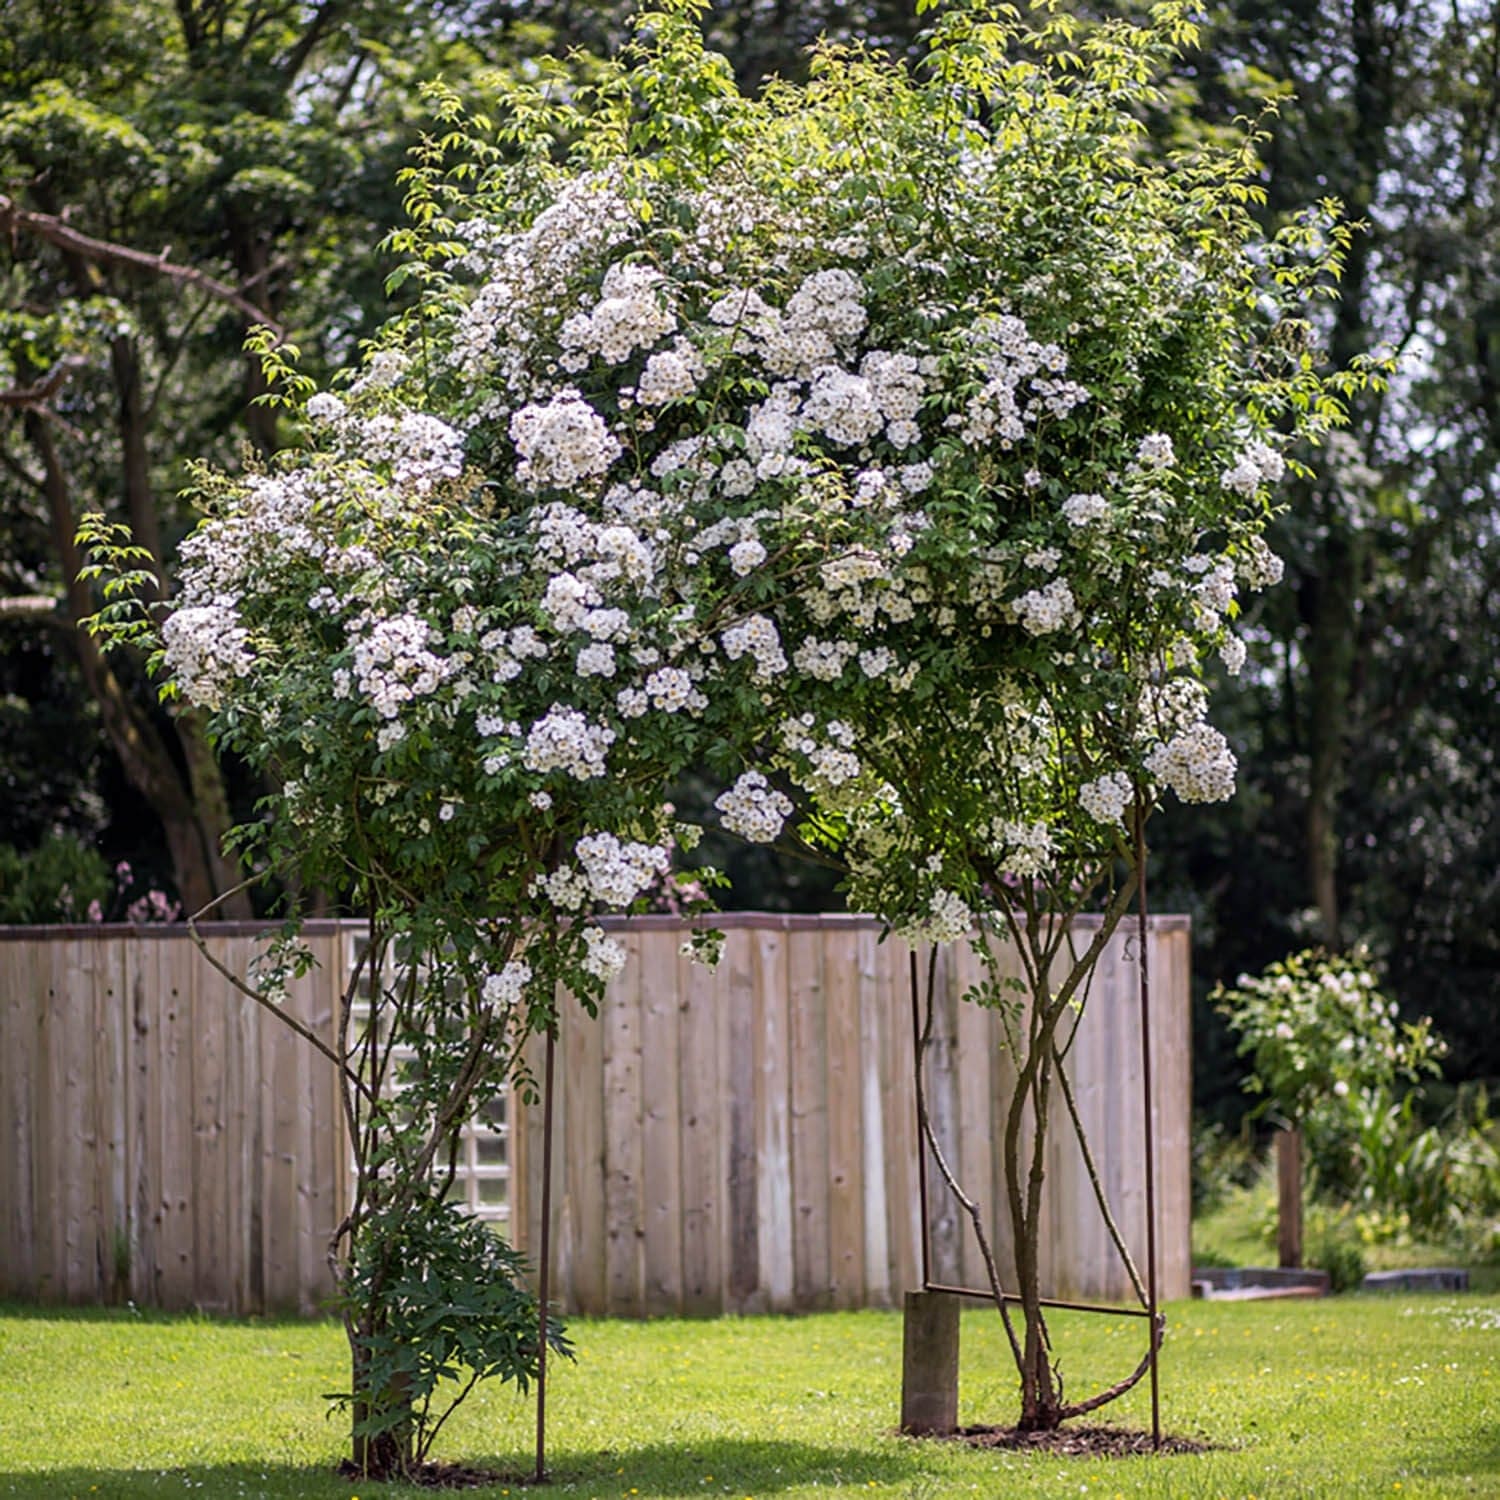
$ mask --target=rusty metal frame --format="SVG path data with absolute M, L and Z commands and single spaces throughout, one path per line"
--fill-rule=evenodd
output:
M 1141 1306 L 1122 1306 L 1049 1298 L 1037 1299 L 1041 1307 L 1078 1312 L 1148 1319 L 1152 1443 L 1156 1449 L 1161 1445 L 1159 1358 L 1162 1331 L 1158 1293 L 1156 1228 L 1154 1115 L 1152 1090 L 1148 938 L 1149 934 L 1145 862 L 1143 856 L 1143 821 L 1138 804 L 1135 830 L 1139 873 L 1139 996 L 1142 1057 L 1142 1096 L 1144 1127 L 1144 1167 L 1147 1226 L 1146 1300 Z M 922 1291 L 978 1299 L 993 1304 L 996 1296 L 989 1288 L 972 1288 L 933 1281 L 931 1270 L 931 1228 L 927 1166 L 928 1144 L 922 1129 L 922 1112 L 918 1103 L 923 1052 L 917 959 L 914 950 L 908 955 L 913 1045 L 913 1100 L 917 1115 L 917 1171 L 921 1232 Z M 1019 1305 L 1020 1294 L 1001 1290 L 1000 1301 Z

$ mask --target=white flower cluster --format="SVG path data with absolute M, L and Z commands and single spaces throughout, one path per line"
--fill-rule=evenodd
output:
M 309 421 L 318 425 L 332 425 L 341 420 L 346 413 L 346 403 L 335 394 L 325 391 L 319 391 L 309 397 L 304 407 L 304 414 Z
M 1039 590 L 1031 590 L 1014 601 L 1013 608 L 1019 621 L 1030 634 L 1037 636 L 1076 626 L 1081 619 L 1071 588 L 1065 579 L 1057 578 Z
M 679 339 L 668 349 L 653 353 L 647 361 L 635 392 L 635 399 L 643 406 L 657 407 L 688 398 L 697 390 L 708 370 L 695 348 L 685 340 Z
M 185 698 L 194 705 L 212 710 L 218 707 L 233 679 L 246 676 L 254 667 L 256 658 L 248 643 L 248 635 L 235 608 L 225 602 L 178 607 L 163 626 L 166 668 L 181 688 Z
M 1224 488 L 1248 498 L 1254 496 L 1262 486 L 1275 486 L 1285 474 L 1285 461 L 1280 452 L 1262 440 L 1254 440 L 1237 456 L 1232 466 L 1224 471 L 1220 481 Z
M 554 704 L 544 716 L 533 723 L 527 734 L 523 762 L 527 769 L 539 773 L 561 768 L 580 782 L 605 775 L 607 755 L 616 733 L 605 724 L 593 721 L 579 710 Z
M 1236 574 L 1247 588 L 1258 591 L 1279 584 L 1284 574 L 1284 562 L 1259 535 L 1250 538 L 1236 560 Z
M 734 785 L 716 799 L 714 806 L 721 813 L 725 829 L 751 842 L 770 843 L 779 837 L 786 820 L 793 811 L 793 804 L 783 793 L 769 786 L 764 775 L 756 771 L 748 771 L 739 776 Z
M 788 666 L 776 625 L 767 616 L 756 614 L 726 629 L 720 637 L 726 657 L 735 661 L 748 654 L 755 662 L 754 681 L 768 682 L 786 671 Z
M 752 573 L 766 560 L 767 552 L 765 547 L 758 537 L 751 536 L 742 539 L 729 548 L 728 558 L 732 571 L 739 577 L 745 577 Z
M 1097 822 L 1104 824 L 1123 824 L 1125 811 L 1133 801 L 1133 789 L 1129 775 L 1116 770 L 1080 786 L 1080 803 L 1086 813 Z
M 1072 494 L 1063 504 L 1061 512 L 1072 528 L 1080 529 L 1105 520 L 1109 514 L 1109 502 L 1101 495 L 1089 493 Z
M 824 366 L 816 372 L 800 414 L 805 425 L 827 437 L 835 445 L 858 446 L 869 442 L 881 429 L 884 420 L 869 380 L 836 366 Z
M 708 698 L 695 687 L 690 672 L 680 667 L 663 667 L 651 672 L 644 684 L 644 692 L 652 707 L 671 715 L 685 708 L 693 712 L 699 712 L 708 705 Z
M 208 520 L 182 543 L 179 556 L 182 564 L 182 589 L 177 608 L 235 605 L 256 594 L 273 578 L 279 562 L 305 558 L 325 564 L 329 571 L 344 571 L 343 559 L 331 556 L 329 544 L 311 523 L 323 489 L 320 480 L 312 472 L 249 476 L 233 510 Z
M 1066 354 L 1057 344 L 1043 344 L 1032 336 L 1021 318 L 1010 314 L 981 316 L 966 333 L 966 340 L 986 378 L 982 387 L 970 398 L 964 410 L 947 418 L 947 425 L 958 430 L 964 443 L 983 446 L 995 443 L 1004 450 L 1015 447 L 1042 411 L 1058 418 L 1066 417 L 1089 397 L 1085 388 L 1075 382 L 1050 378 L 1067 370 Z
M 581 482 L 603 476 L 620 455 L 623 448 L 599 413 L 571 386 L 556 393 L 546 404 L 530 404 L 515 412 L 510 421 L 510 435 L 522 460 L 516 471 L 518 479 L 536 488 L 571 488 Z
M 463 471 L 465 441 L 462 433 L 437 418 L 425 413 L 408 411 L 398 418 L 383 413 L 361 423 L 356 441 L 360 455 L 366 462 L 387 464 L 397 485 L 424 496 L 439 482 L 457 478 Z
M 525 987 L 532 977 L 531 967 L 521 959 L 511 959 L 498 971 L 487 974 L 481 988 L 485 1002 L 498 1008 L 507 1009 L 518 1005 L 523 998 Z
M 740 305 L 749 311 L 749 317 L 736 318 L 756 337 L 764 364 L 775 375 L 806 380 L 820 367 L 835 361 L 840 345 L 849 343 L 864 329 L 868 321 L 863 288 L 857 276 L 845 269 L 829 269 L 810 274 L 790 297 L 781 315 L 761 304 L 755 309 L 744 299 Z
M 1200 629 L 1208 633 L 1218 628 L 1222 618 L 1234 602 L 1237 592 L 1234 565 L 1229 559 L 1219 559 L 1205 571 L 1194 588 L 1194 607 Z
M 628 959 L 624 947 L 596 926 L 586 926 L 583 931 L 583 937 L 586 947 L 585 955 L 582 961 L 585 971 L 606 983 L 623 969 Z
M 670 851 L 661 846 L 621 840 L 611 833 L 601 832 L 582 837 L 575 845 L 575 853 L 590 895 L 597 901 L 615 907 L 625 907 L 669 869 Z
M 1201 722 L 1182 730 L 1152 750 L 1145 760 L 1146 769 L 1160 783 L 1171 788 L 1183 802 L 1213 802 L 1226 800 L 1233 795 L 1237 765 L 1236 759 L 1224 736 L 1211 725 Z
M 793 663 L 799 671 L 816 680 L 827 682 L 837 681 L 842 675 L 848 662 L 858 655 L 859 648 L 856 643 L 845 640 L 823 640 L 810 635 L 797 648 L 793 656 Z
M 1141 439 L 1137 452 L 1137 461 L 1147 469 L 1165 470 L 1172 467 L 1177 461 L 1172 440 L 1166 433 L 1152 433 Z
M 658 270 L 638 263 L 622 262 L 612 265 L 605 274 L 600 299 L 591 312 L 574 314 L 563 323 L 559 338 L 565 353 L 560 364 L 572 374 L 587 367 L 590 356 L 596 354 L 611 366 L 621 364 L 638 349 L 650 347 L 673 332 L 678 324 L 669 302 L 669 282 Z
M 1050 866 L 1054 857 L 1052 833 L 1045 822 L 996 819 L 991 829 L 991 838 L 1006 871 L 1016 876 L 1031 876 L 1043 874 Z
M 472 248 L 460 265 L 481 280 L 476 294 L 461 308 L 450 334 L 449 364 L 473 379 L 492 371 L 517 394 L 528 384 L 523 351 L 539 326 L 555 315 L 559 289 L 571 285 L 582 271 L 609 263 L 610 252 L 630 235 L 636 222 L 628 200 L 606 175 L 590 173 L 559 184 L 555 197 L 523 232 L 504 232 L 491 222 L 479 218 L 460 227 Z
M 353 672 L 359 688 L 381 718 L 392 720 L 398 716 L 403 705 L 432 694 L 453 672 L 455 663 L 432 652 L 428 646 L 434 632 L 424 619 L 410 613 L 378 620 L 354 637 Z
M 939 887 L 931 893 L 925 914 L 909 918 L 895 927 L 896 935 L 911 945 L 952 943 L 966 936 L 972 928 L 974 919 L 972 911 L 966 902 L 955 892 Z

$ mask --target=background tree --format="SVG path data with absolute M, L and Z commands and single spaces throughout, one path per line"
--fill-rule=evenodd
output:
M 1317 480 L 1295 485 L 1273 540 L 1287 559 L 1289 584 L 1250 616 L 1251 667 L 1227 691 L 1226 720 L 1245 769 L 1245 796 L 1226 808 L 1195 812 L 1165 830 L 1163 893 L 1194 916 L 1199 975 L 1229 980 L 1315 938 L 1336 946 L 1368 940 L 1411 1012 L 1429 1009 L 1451 1045 L 1449 1069 L 1457 1078 L 1500 1072 L 1486 1017 L 1497 978 L 1497 785 L 1495 764 L 1497 425 L 1497 299 L 1500 295 L 1500 9 L 1493 4 L 1256 3 L 1220 9 L 1185 77 L 1192 115 L 1165 122 L 1162 134 L 1227 125 L 1248 83 L 1284 96 L 1264 157 L 1265 219 L 1277 223 L 1311 193 L 1334 192 L 1367 227 L 1356 240 L 1326 334 L 1339 356 L 1388 347 L 1403 360 L 1389 390 L 1359 397 Z M 1199 1046 L 1223 1061 L 1226 1042 L 1215 1016 L 1199 1007 Z
M 117 808 L 143 801 L 151 816 L 133 819 L 136 838 L 158 823 L 175 883 L 191 909 L 237 883 L 220 850 L 238 777 L 212 754 L 198 714 L 154 708 L 131 658 L 104 659 L 75 625 L 93 606 L 72 540 L 80 514 L 101 508 L 124 519 L 166 591 L 185 518 L 176 500 L 190 456 L 233 460 L 240 444 L 267 454 L 283 440 L 273 409 L 252 403 L 263 390 L 259 362 L 238 352 L 249 326 L 265 322 L 302 336 L 314 367 L 345 357 L 385 310 L 376 242 L 399 208 L 394 175 L 417 133 L 414 78 L 445 73 L 460 81 L 525 57 L 539 39 L 536 28 L 446 0 L 326 0 L 320 5 L 213 0 L 82 6 L 19 0 L 0 16 L 0 229 L 0 592 L 0 674 L 33 738 L 71 701 L 85 710 L 64 744 L 103 735 L 122 782 L 110 794 Z M 28 785 L 24 809 L 0 836 L 24 844 L 38 836 L 37 822 L 95 824 L 81 785 L 94 771 L 87 753 L 62 780 L 46 757 L 9 773 Z M 224 911 L 249 912 L 246 897 L 233 896 Z

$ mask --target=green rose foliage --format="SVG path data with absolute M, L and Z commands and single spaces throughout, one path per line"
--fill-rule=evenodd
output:
M 448 128 L 409 175 L 413 227 L 392 237 L 424 295 L 335 394 L 301 392 L 309 446 L 250 479 L 210 478 L 165 659 L 179 689 L 213 711 L 222 740 L 286 780 L 274 845 L 312 877 L 369 880 L 482 983 L 523 923 L 543 923 L 548 942 L 526 939 L 529 993 L 542 1012 L 557 981 L 596 996 L 579 916 L 597 905 L 627 906 L 644 881 L 598 873 L 578 841 L 602 834 L 641 877 L 666 830 L 659 788 L 694 760 L 747 776 L 720 807 L 731 832 L 771 840 L 800 800 L 804 833 L 843 847 L 855 901 L 919 932 L 954 937 L 1003 881 L 1096 874 L 1124 851 L 1131 802 L 1228 796 L 1235 758 L 1208 719 L 1199 663 L 1215 649 L 1238 666 L 1237 594 L 1280 576 L 1260 537 L 1288 444 L 1336 415 L 1311 359 L 1304 303 L 1327 289 L 1345 234 L 1326 210 L 1265 241 L 1247 214 L 1249 153 L 1156 164 L 1140 153 L 1137 114 L 1182 27 L 1169 8 L 1154 28 L 1045 19 L 1035 30 L 964 7 L 938 20 L 928 63 L 914 72 L 856 51 L 825 50 L 808 86 L 743 100 L 680 9 L 644 18 L 633 54 L 579 99 L 517 90 L 500 102 L 491 138 L 437 94 Z

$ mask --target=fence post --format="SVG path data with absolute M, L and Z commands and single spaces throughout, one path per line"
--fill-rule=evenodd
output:
M 1297 1268 L 1302 1265 L 1303 1241 L 1301 1152 L 1301 1132 L 1295 1126 L 1278 1131 L 1276 1139 L 1278 1194 L 1278 1264 L 1284 1268 Z

